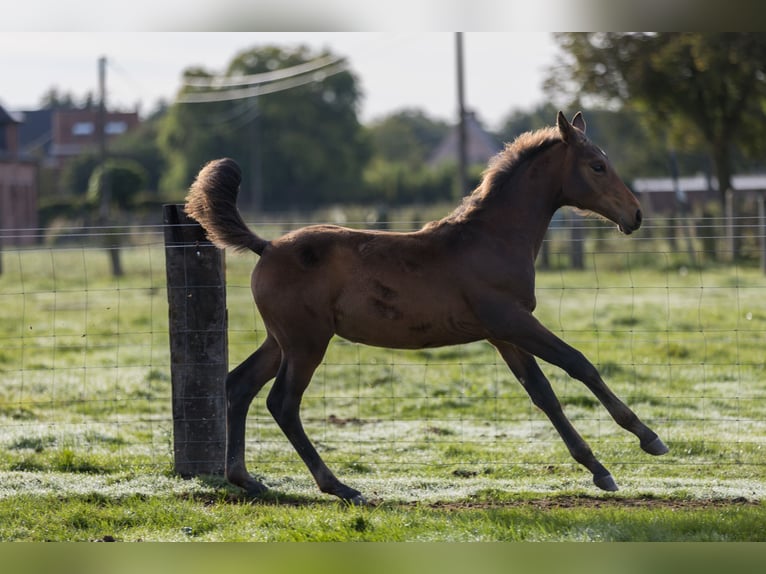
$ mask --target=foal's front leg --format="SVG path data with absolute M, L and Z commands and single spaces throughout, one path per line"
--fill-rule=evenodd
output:
M 528 393 L 534 404 L 546 414 L 562 438 L 573 458 L 592 472 L 595 486 L 607 491 L 617 491 L 617 486 L 608 470 L 599 462 L 586 442 L 579 434 L 567 418 L 548 380 L 540 369 L 533 356 L 513 345 L 500 341 L 491 341 L 498 350 L 514 374 Z
M 497 314 L 487 315 L 485 320 L 493 334 L 493 338 L 513 344 L 521 349 L 565 370 L 570 376 L 583 382 L 599 400 L 618 424 L 639 438 L 641 448 L 646 452 L 653 455 L 661 455 L 667 453 L 668 449 L 659 436 L 640 420 L 638 416 L 607 387 L 594 365 L 581 353 L 563 341 L 541 324 L 530 312 L 520 308 L 513 308 L 502 315 Z

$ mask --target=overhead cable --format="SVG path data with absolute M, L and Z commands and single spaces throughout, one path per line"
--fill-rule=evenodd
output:
M 304 73 L 300 76 L 293 76 L 280 81 L 273 81 L 267 84 L 258 84 L 250 87 L 187 93 L 181 95 L 175 102 L 180 103 L 204 103 L 228 101 L 254 97 L 278 92 L 315 82 L 321 82 L 327 77 L 346 71 L 348 67 L 344 60 L 310 73 Z
M 184 86 L 200 88 L 222 88 L 259 85 L 300 75 L 335 64 L 344 60 L 344 58 L 333 56 L 326 56 L 302 64 L 269 72 L 239 76 L 190 77 L 184 80 Z

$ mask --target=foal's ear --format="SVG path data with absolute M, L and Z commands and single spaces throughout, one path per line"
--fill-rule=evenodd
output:
M 574 136 L 572 126 L 569 122 L 564 115 L 562 111 L 559 111 L 557 117 L 557 126 L 559 130 L 561 137 L 564 142 L 569 142 Z
M 569 122 L 560 110 L 557 117 L 557 125 L 563 141 L 566 142 L 574 141 L 575 138 L 574 127 L 584 133 L 586 126 L 582 113 L 578 111 L 575 115 L 571 124 Z
M 582 112 L 578 111 L 573 118 L 572 125 L 577 128 L 585 134 L 586 128 L 586 123 L 582 114 Z

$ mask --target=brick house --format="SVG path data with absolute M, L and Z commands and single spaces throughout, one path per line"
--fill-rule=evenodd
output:
M 54 110 L 51 120 L 51 141 L 48 153 L 56 167 L 61 167 L 68 159 L 79 155 L 84 152 L 98 150 L 99 142 L 98 130 L 99 120 L 99 111 L 94 108 L 68 110 Z M 109 141 L 139 126 L 140 120 L 137 112 L 106 112 L 104 120 L 104 130 L 107 146 Z
M 98 136 L 99 112 L 95 107 L 83 109 L 46 109 L 15 112 L 15 117 L 19 122 L 19 148 L 21 156 L 37 158 L 44 170 L 51 170 L 55 175 L 47 179 L 54 183 L 60 181 L 59 174 L 68 161 L 84 153 L 98 153 L 100 142 Z M 139 126 L 140 120 L 138 112 L 106 112 L 104 120 L 105 142 L 108 147 L 113 139 Z M 48 191 L 62 191 L 56 188 Z
M 19 122 L 0 105 L 0 242 L 4 245 L 28 245 L 36 242 L 38 235 L 38 167 L 36 162 L 21 155 L 19 147 Z

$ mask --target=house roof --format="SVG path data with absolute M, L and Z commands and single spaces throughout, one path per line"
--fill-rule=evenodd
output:
M 19 113 L 22 122 L 19 127 L 18 134 L 20 148 L 26 152 L 30 152 L 41 147 L 48 149 L 52 138 L 52 120 L 53 110 L 49 109 L 40 109 L 42 110 L 24 111 Z
M 0 126 L 19 123 L 18 121 L 9 114 L 0 103 Z
M 502 147 L 480 124 L 473 113 L 466 113 L 466 158 L 469 164 L 486 164 L 489 159 L 501 151 Z M 456 161 L 458 146 L 458 128 L 456 125 L 435 149 L 428 162 L 431 165 L 438 165 L 447 161 Z
M 633 181 L 632 186 L 635 191 L 641 193 L 666 192 L 673 192 L 677 190 L 683 192 L 702 192 L 719 189 L 717 179 L 713 177 L 709 178 L 704 175 L 695 175 L 697 176 L 681 177 L 676 180 L 668 177 L 664 178 L 638 178 Z M 766 191 L 766 174 L 744 174 L 732 176 L 732 186 L 734 190 L 745 191 Z

